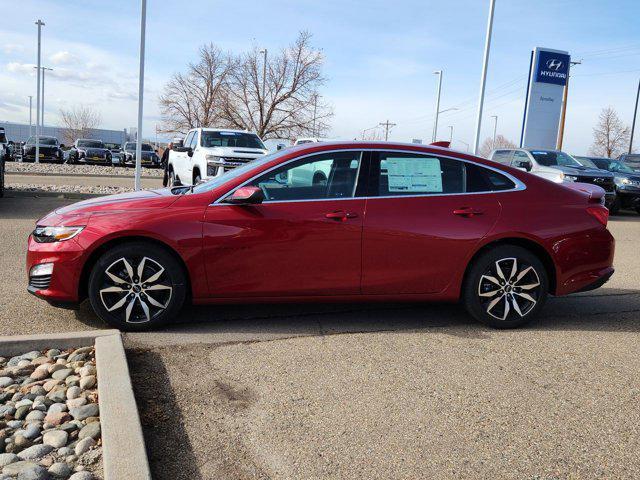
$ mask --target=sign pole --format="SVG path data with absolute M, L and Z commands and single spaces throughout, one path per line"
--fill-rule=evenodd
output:
M 638 103 L 640 96 L 640 82 L 639 80 L 638 87 L 636 98 L 635 106 L 631 131 L 630 138 L 629 149 L 628 153 L 630 154 L 632 153 L 633 141 L 634 134 L 635 130 L 636 122 L 638 107 Z
M 41 27 L 45 25 L 39 18 L 36 23 L 38 31 L 37 36 L 37 84 L 36 107 L 36 138 L 35 145 L 36 149 L 34 162 L 39 164 L 40 143 L 39 145 L 40 127 L 40 117 L 41 113 L 40 109 L 41 97 L 41 84 L 40 80 L 41 66 Z

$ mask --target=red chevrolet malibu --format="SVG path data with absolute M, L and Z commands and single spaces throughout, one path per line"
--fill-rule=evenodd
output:
M 40 220 L 28 241 L 27 268 L 30 292 L 56 306 L 74 305 L 87 297 L 96 313 L 109 324 L 124 330 L 150 329 L 172 320 L 187 300 L 197 304 L 262 302 L 337 301 L 461 301 L 473 317 L 496 328 L 518 327 L 533 318 L 541 309 L 548 295 L 562 295 L 598 288 L 613 275 L 614 240 L 607 229 L 608 211 L 602 204 L 602 192 L 572 189 L 506 166 L 444 148 L 404 144 L 347 142 L 305 145 L 266 156 L 196 186 L 137 192 L 83 201 L 55 211 Z

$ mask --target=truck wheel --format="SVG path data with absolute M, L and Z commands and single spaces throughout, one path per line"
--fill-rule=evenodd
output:
M 200 172 L 197 170 L 194 172 L 192 185 L 196 185 L 202 181 L 201 179 Z

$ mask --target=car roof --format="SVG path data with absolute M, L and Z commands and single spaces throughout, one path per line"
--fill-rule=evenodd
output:
M 201 127 L 195 129 L 210 132 L 227 132 L 240 133 L 253 134 L 257 135 L 256 133 L 248 131 L 249 130 L 244 130 L 225 128 L 217 128 Z

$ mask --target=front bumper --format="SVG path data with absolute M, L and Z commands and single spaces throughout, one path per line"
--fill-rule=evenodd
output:
M 85 258 L 85 250 L 73 239 L 61 242 L 47 243 L 37 243 L 29 235 L 26 263 L 26 271 L 28 278 L 33 265 L 48 263 L 53 263 L 53 271 L 49 279 L 30 277 L 27 291 L 55 305 L 68 305 L 77 303 L 81 300 L 79 296 L 79 285 L 82 268 Z

